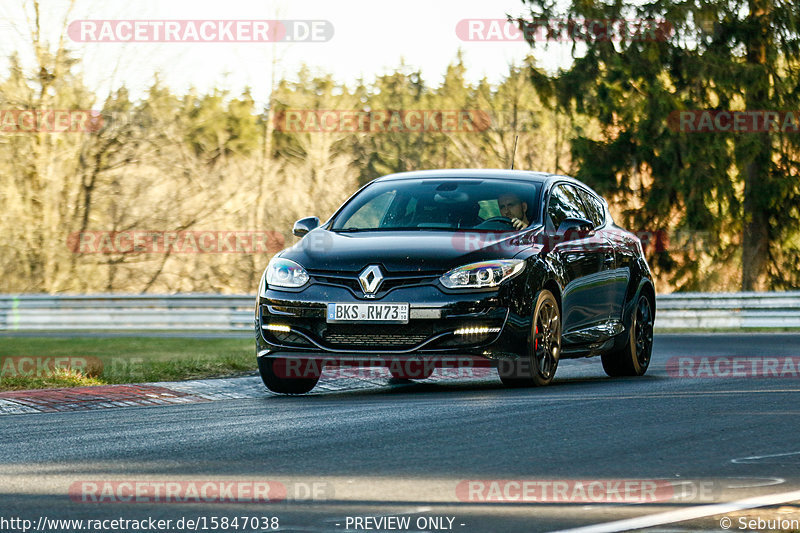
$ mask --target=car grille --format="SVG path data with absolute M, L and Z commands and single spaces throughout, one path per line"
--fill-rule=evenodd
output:
M 353 335 L 331 334 L 324 337 L 326 343 L 333 346 L 351 346 L 374 347 L 408 347 L 413 346 L 422 342 L 427 338 L 425 335 L 397 335 L 365 334 Z
M 412 347 L 426 340 L 435 334 L 432 325 L 423 323 L 419 324 L 410 323 L 401 325 L 386 325 L 374 326 L 375 331 L 368 331 L 372 328 L 361 325 L 335 324 L 327 324 L 321 333 L 323 343 L 335 348 L 358 347 L 374 349 L 395 349 Z
M 397 273 L 390 275 L 386 274 L 382 282 L 376 295 L 381 296 L 396 288 L 424 285 L 433 282 L 438 279 L 439 274 L 427 275 L 421 275 L 418 273 Z M 347 288 L 357 296 L 362 296 L 363 292 L 358 279 L 358 273 L 348 274 L 341 274 L 324 271 L 309 271 L 309 274 L 313 277 L 316 282 Z
M 274 336 L 276 340 L 285 345 L 292 346 L 296 346 L 309 347 L 314 345 L 305 338 L 300 335 L 290 332 L 271 331 L 270 333 Z

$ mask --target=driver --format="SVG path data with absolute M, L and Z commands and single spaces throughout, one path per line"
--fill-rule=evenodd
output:
M 526 214 L 528 208 L 527 203 L 522 201 L 516 194 L 509 193 L 498 196 L 498 203 L 501 215 L 510 219 L 513 226 L 516 230 L 521 230 L 527 228 L 530 224 Z

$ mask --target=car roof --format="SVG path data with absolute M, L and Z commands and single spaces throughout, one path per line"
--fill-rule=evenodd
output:
M 438 169 L 436 170 L 427 170 L 403 172 L 387 175 L 376 179 L 372 182 L 378 182 L 400 180 L 423 179 L 460 178 L 494 178 L 511 179 L 525 181 L 530 181 L 543 182 L 554 175 L 550 173 L 520 170 L 500 169 Z
M 392 181 L 421 179 L 468 178 L 508 179 L 522 181 L 541 183 L 548 188 L 555 182 L 566 182 L 586 189 L 606 203 L 604 198 L 588 185 L 570 176 L 537 171 L 502 169 L 436 169 L 434 170 L 426 170 L 402 172 L 391 174 L 376 179 L 369 183 Z

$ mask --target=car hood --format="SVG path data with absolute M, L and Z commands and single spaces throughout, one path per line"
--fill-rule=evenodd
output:
M 511 258 L 530 247 L 531 238 L 538 234 L 538 228 L 521 233 L 503 232 L 391 231 L 368 231 L 348 233 L 335 233 L 322 228 L 317 228 L 306 235 L 294 246 L 281 252 L 280 256 L 297 262 L 307 269 L 344 272 L 358 272 L 368 265 L 380 264 L 389 272 L 443 272 L 455 267 L 474 262 L 494 259 Z

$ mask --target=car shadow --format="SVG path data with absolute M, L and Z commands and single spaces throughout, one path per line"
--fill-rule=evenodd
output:
M 333 381 L 323 382 L 308 394 L 296 395 L 268 394 L 271 401 L 283 397 L 289 401 L 299 398 L 318 398 L 378 397 L 429 394 L 445 395 L 478 392 L 476 393 L 494 392 L 511 396 L 538 396 L 545 397 L 571 390 L 579 390 L 583 392 L 607 391 L 611 386 L 616 388 L 621 384 L 650 384 L 668 379 L 664 376 L 612 377 L 605 376 L 600 369 L 601 375 L 556 377 L 550 385 L 543 387 L 506 387 L 497 376 L 491 377 L 448 379 L 412 380 L 391 377 L 382 379 L 378 378 L 360 381 L 349 386 L 345 385 L 338 389 L 329 389 L 323 388 Z

